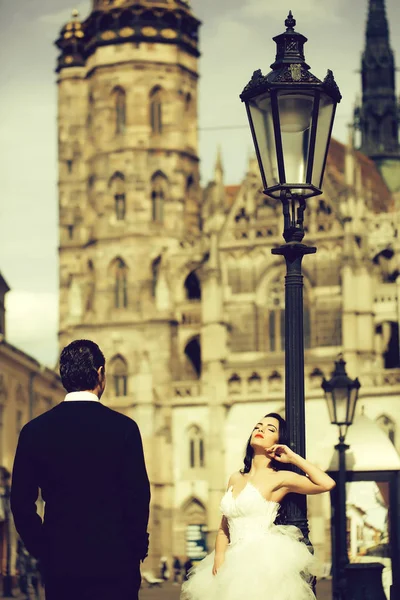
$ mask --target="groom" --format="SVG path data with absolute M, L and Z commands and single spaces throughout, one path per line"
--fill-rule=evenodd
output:
M 64 401 L 25 425 L 20 434 L 14 465 L 11 494 L 11 505 L 16 528 L 29 552 L 41 561 L 45 578 L 46 600 L 137 600 L 141 579 L 139 564 L 147 555 L 150 490 L 139 429 L 135 421 L 107 407 L 100 402 L 106 383 L 104 355 L 94 341 L 76 340 L 63 349 L 60 359 L 61 379 L 67 393 Z M 45 514 L 43 522 L 35 510 L 39 489 L 45 503 Z

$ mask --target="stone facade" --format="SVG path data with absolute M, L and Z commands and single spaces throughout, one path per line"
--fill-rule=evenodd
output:
M 60 347 L 77 338 L 89 338 L 99 343 L 107 358 L 108 385 L 103 402 L 135 419 L 141 428 L 152 489 L 150 564 L 156 569 L 160 556 L 186 555 L 189 526 L 201 526 L 210 550 L 220 521 L 219 502 L 230 474 L 241 467 L 245 444 L 252 427 L 261 415 L 284 408 L 284 264 L 270 250 L 281 243 L 282 218 L 280 205 L 262 195 L 258 169 L 253 158 L 241 186 L 225 186 L 221 156 L 217 160 L 214 179 L 203 191 L 199 187 L 197 139 L 197 23 L 185 2 L 98 2 L 86 22 L 72 21 L 61 31 L 59 69 Z M 366 415 L 394 429 L 400 425 L 399 299 L 397 214 L 393 197 L 373 162 L 354 148 L 351 134 L 348 146 L 332 141 L 324 185 L 324 195 L 310 199 L 305 216 L 306 242 L 318 247 L 317 255 L 304 260 L 307 424 L 309 458 L 327 469 L 334 446 L 326 444 L 331 427 L 320 384 L 323 376 L 329 377 L 335 358 L 342 351 L 350 375 L 361 380 L 360 402 Z M 322 562 L 329 562 L 329 497 L 309 498 L 311 537 Z M 400 436 L 394 435 L 395 446 L 400 450 Z M 165 22 L 171 23 L 166 37 Z
M 3 474 L 11 473 L 20 431 L 27 422 L 56 405 L 63 400 L 65 392 L 58 375 L 50 369 L 42 365 L 38 361 L 7 342 L 5 310 L 2 311 L 2 319 L 4 327 L 0 334 L 0 469 Z M 5 574 L 5 553 L 7 534 L 5 526 L 4 502 L 0 502 L 0 554 L 1 573 Z M 5 307 L 5 295 L 9 290 L 8 286 L 0 273 L 0 307 Z M 12 557 L 11 566 L 14 573 L 17 536 L 15 529 L 11 527 L 11 535 Z M 43 506 L 39 499 L 39 511 L 42 512 Z

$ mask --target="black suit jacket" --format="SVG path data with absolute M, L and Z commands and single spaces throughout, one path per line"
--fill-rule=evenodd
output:
M 149 515 L 150 487 L 145 465 L 141 437 L 137 424 L 131 419 L 106 407 L 98 401 L 65 401 L 25 425 L 20 434 L 13 470 L 11 493 L 11 506 L 17 530 L 30 553 L 41 560 L 45 573 L 53 576 L 66 575 L 108 576 L 125 574 L 147 554 L 148 546 L 147 528 Z M 43 523 L 35 508 L 39 487 L 45 502 L 45 514 Z

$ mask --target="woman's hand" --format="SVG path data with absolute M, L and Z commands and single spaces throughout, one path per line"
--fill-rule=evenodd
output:
M 213 575 L 216 575 L 218 571 L 224 562 L 225 557 L 224 554 L 215 554 L 214 562 L 212 572 Z
M 282 444 L 275 444 L 266 450 L 268 457 L 277 461 L 277 462 L 295 464 L 298 457 L 296 453 L 287 446 Z

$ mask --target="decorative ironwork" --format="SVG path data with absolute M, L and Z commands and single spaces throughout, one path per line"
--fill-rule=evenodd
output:
M 94 4 L 94 10 L 85 21 L 81 22 L 77 20 L 78 13 L 74 13 L 74 20 L 63 27 L 56 44 L 61 51 L 58 61 L 57 72 L 66 67 L 77 66 L 84 66 L 88 57 L 100 46 L 119 43 L 148 41 L 149 36 L 154 42 L 166 44 L 176 44 L 197 58 L 200 54 L 198 48 L 198 30 L 201 22 L 193 16 L 188 3 L 177 0 L 172 4 L 164 7 L 134 2 L 120 2 L 109 5 L 99 1 Z
M 324 79 L 323 83 L 324 83 L 325 90 L 339 102 L 342 98 L 342 94 L 341 94 L 338 86 L 334 78 L 334 76 L 332 70 L 328 69 L 327 74 Z
M 296 21 L 293 16 L 292 11 L 290 10 L 287 18 L 285 21 L 285 26 L 287 27 L 287 31 L 294 31 L 294 27 L 296 26 Z

